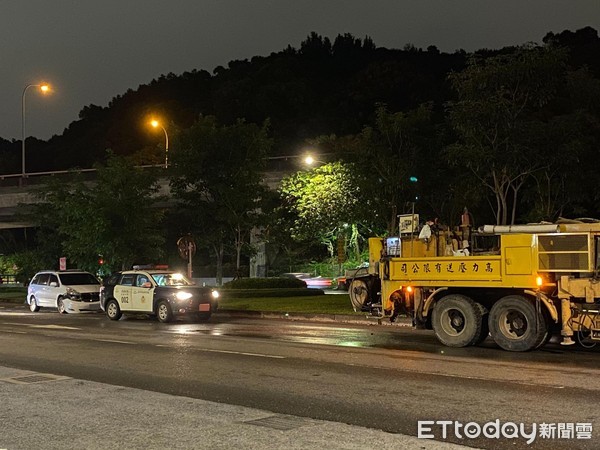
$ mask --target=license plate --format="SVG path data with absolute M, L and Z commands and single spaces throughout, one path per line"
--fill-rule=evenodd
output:
M 200 304 L 199 307 L 199 311 L 210 311 L 211 304 Z

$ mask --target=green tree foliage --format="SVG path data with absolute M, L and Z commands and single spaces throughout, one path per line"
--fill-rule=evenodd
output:
M 296 214 L 292 230 L 292 236 L 299 240 L 316 237 L 327 247 L 330 257 L 334 256 L 335 246 L 339 239 L 350 241 L 356 253 L 360 253 L 358 229 L 358 215 L 360 204 L 360 188 L 352 167 L 338 162 L 323 165 L 311 170 L 299 172 L 283 179 L 280 188 L 284 206 L 292 210 Z
M 134 262 L 155 262 L 160 256 L 164 241 L 160 227 L 162 211 L 157 205 L 158 184 L 155 174 L 136 168 L 123 157 L 109 157 L 106 166 L 97 166 L 97 179 L 92 183 L 85 183 L 80 176 L 67 183 L 57 179 L 52 181 L 37 193 L 40 203 L 35 204 L 26 214 L 40 225 L 37 240 L 39 253 L 52 256 L 56 266 L 59 257 L 66 256 L 70 265 L 95 272 L 99 270 L 99 256 L 103 259 L 107 270 L 130 268 Z
M 223 260 L 224 253 L 231 251 L 239 271 L 241 254 L 250 253 L 246 235 L 249 224 L 260 220 L 253 201 L 234 197 L 244 185 L 250 193 L 257 182 L 244 171 L 255 173 L 259 151 L 249 156 L 243 149 L 259 147 L 251 142 L 269 139 L 241 133 L 240 128 L 259 130 L 268 117 L 273 141 L 263 146 L 270 155 L 294 154 L 300 143 L 319 137 L 318 144 L 351 168 L 358 201 L 354 204 L 352 220 L 361 232 L 371 235 L 396 232 L 396 215 L 410 212 L 416 198 L 415 210 L 423 217 L 439 217 L 442 222 L 453 226 L 466 205 L 480 223 L 551 220 L 560 215 L 593 217 L 600 215 L 600 161 L 596 155 L 600 140 L 600 40 L 596 31 L 588 27 L 574 32 L 549 33 L 544 39 L 545 47 L 530 46 L 477 51 L 468 64 L 466 52 L 444 53 L 432 45 L 425 51 L 408 44 L 402 50 L 377 47 L 371 39 L 342 34 L 331 40 L 312 32 L 298 49 L 289 46 L 282 51 L 232 62 L 213 71 L 194 70 L 177 76 L 171 73 L 115 97 L 107 107 L 87 105 L 63 134 L 44 142 L 30 137 L 27 142 L 28 170 L 39 171 L 89 166 L 104 158 L 107 146 L 120 155 L 135 155 L 138 164 L 161 163 L 163 158 L 163 138 L 148 128 L 147 115 L 158 114 L 168 125 L 172 162 L 181 154 L 175 185 L 183 212 L 173 211 L 172 238 L 191 232 Z M 63 237 L 55 238 L 60 221 L 47 217 L 49 226 L 39 230 L 38 241 L 44 243 L 44 264 L 56 264 L 56 255 L 64 255 Z M 0 139 L 0 173 L 19 173 L 20 142 Z M 280 226 L 267 226 L 269 242 L 290 243 L 289 228 L 282 227 L 294 213 L 273 207 L 264 208 Z M 320 246 L 304 243 L 287 249 L 285 264 L 290 267 L 296 254 L 312 260 L 325 254 Z M 99 223 L 96 229 L 74 231 L 80 242 L 91 240 L 104 229 Z M 91 206 L 77 217 L 64 216 L 74 228 L 88 214 L 97 215 Z M 101 201 L 82 184 L 79 188 L 82 201 Z M 136 247 L 131 253 L 136 259 L 152 257 Z M 65 190 L 64 197 L 56 200 L 69 204 L 73 201 Z M 81 260 L 86 250 L 71 249 Z M 106 191 L 107 198 L 118 197 L 118 191 Z M 102 249 L 106 260 L 111 249 Z M 255 199 L 263 196 L 258 189 Z
M 464 71 L 449 76 L 459 98 L 450 104 L 450 120 L 459 137 L 459 141 L 451 147 L 450 155 L 453 160 L 468 168 L 483 185 L 492 191 L 495 197 L 495 216 L 498 224 L 514 223 L 521 190 L 532 175 L 543 168 L 546 163 L 544 149 L 539 147 L 536 137 L 545 131 L 547 123 L 540 119 L 538 114 L 556 96 L 565 68 L 566 54 L 559 49 L 526 46 L 517 49 L 513 52 L 483 59 L 474 57 Z
M 173 154 L 174 173 L 171 182 L 174 198 L 179 202 L 178 227 L 182 234 L 191 233 L 202 247 L 207 247 L 212 250 L 216 259 L 217 281 L 220 285 L 223 274 L 223 259 L 227 248 L 233 248 L 236 260 L 236 268 L 240 270 L 242 250 L 248 247 L 249 235 L 252 228 L 260 224 L 261 202 L 266 188 L 263 184 L 263 170 L 272 141 L 268 136 L 268 122 L 261 127 L 240 120 L 230 126 L 219 125 L 215 117 L 203 117 L 192 127 L 181 132 L 176 141 L 177 152 Z
M 431 131 L 431 105 L 427 103 L 412 111 L 391 113 L 385 106 L 378 106 L 374 125 L 365 127 L 360 135 L 341 138 L 326 139 L 323 144 L 333 149 L 336 155 L 353 164 L 355 182 L 359 184 L 360 197 L 356 206 L 356 211 L 365 227 L 379 233 L 386 232 L 390 234 L 395 233 L 398 213 L 410 211 L 411 205 L 419 194 L 419 185 L 410 181 L 412 176 L 421 180 L 420 172 L 421 160 L 427 159 L 429 140 L 428 136 Z M 427 170 L 431 171 L 436 161 L 434 159 Z

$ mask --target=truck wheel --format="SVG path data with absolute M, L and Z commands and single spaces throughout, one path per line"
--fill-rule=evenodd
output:
M 540 348 L 546 345 L 552 338 L 556 331 L 554 325 L 553 320 L 548 312 L 545 308 L 541 310 L 544 317 L 546 328 L 546 332 L 544 337 L 541 342 L 536 348 Z M 560 332 L 560 327 L 557 331 Z
M 368 287 L 366 281 L 362 279 L 353 279 L 348 290 L 350 299 L 354 310 L 356 312 L 362 311 L 362 309 L 369 297 Z
M 523 296 L 515 295 L 509 295 L 499 300 L 492 308 L 489 315 L 489 326 L 491 334 L 494 340 L 499 346 L 505 350 L 522 352 L 537 348 L 543 343 L 548 334 L 548 324 L 543 313 L 537 311 L 534 305 L 530 300 Z
M 481 336 L 482 322 L 482 311 L 478 304 L 468 297 L 457 294 L 452 294 L 444 297 L 435 304 L 432 316 L 432 326 L 438 340 L 445 345 L 452 347 L 463 347 L 475 344 Z
M 473 345 L 478 345 L 484 342 L 489 335 L 489 326 L 488 322 L 489 314 L 484 306 L 478 303 L 477 304 L 481 311 L 482 319 L 481 329 L 479 335 Z

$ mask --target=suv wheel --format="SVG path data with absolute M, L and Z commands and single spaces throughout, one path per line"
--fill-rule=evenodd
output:
M 163 300 L 161 301 L 160 301 L 157 307 L 157 317 L 160 322 L 166 323 L 171 321 L 173 317 L 172 311 L 170 306 L 167 301 Z
M 57 301 L 57 308 L 59 313 L 62 314 L 66 314 L 67 312 L 64 302 L 64 301 L 63 297 L 59 297 Z
M 116 300 L 112 299 L 107 302 L 106 307 L 106 314 L 109 319 L 114 320 L 118 320 L 120 319 L 122 314 L 120 310 L 120 308 Z
M 36 298 L 33 295 L 30 299 L 29 304 L 29 308 L 31 312 L 38 312 L 40 309 L 40 307 L 38 306 Z

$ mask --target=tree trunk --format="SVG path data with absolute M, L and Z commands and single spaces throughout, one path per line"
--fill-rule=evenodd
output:
M 388 230 L 388 234 L 390 235 L 394 235 L 396 227 L 397 213 L 397 207 L 395 203 L 392 206 L 390 221 L 388 224 L 389 229 Z
M 242 233 L 241 229 L 238 225 L 236 232 L 237 231 L 235 246 L 236 246 L 236 276 L 237 278 L 241 277 L 240 269 L 241 263 L 241 252 L 243 244 Z
M 223 262 L 224 246 L 222 242 L 217 245 L 212 245 L 215 252 L 216 260 L 216 284 L 221 287 L 223 279 Z
M 359 234 L 357 225 L 356 224 L 352 224 L 352 228 L 351 243 L 352 246 L 354 251 L 355 260 L 359 261 L 360 255 Z

